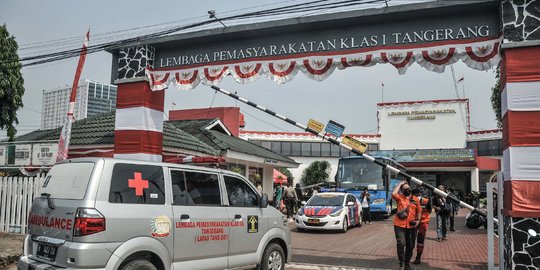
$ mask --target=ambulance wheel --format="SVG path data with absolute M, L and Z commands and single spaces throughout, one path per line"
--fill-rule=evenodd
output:
M 129 262 L 122 267 L 121 270 L 157 270 L 157 268 L 150 262 L 146 260 L 142 259 L 138 259 Z
M 344 233 L 347 231 L 348 227 L 347 216 L 345 216 L 342 223 L 342 227 L 341 232 Z
M 270 243 L 266 248 L 263 254 L 262 260 L 260 266 L 256 269 L 265 270 L 280 270 L 285 269 L 285 258 L 283 249 L 278 244 L 274 243 Z

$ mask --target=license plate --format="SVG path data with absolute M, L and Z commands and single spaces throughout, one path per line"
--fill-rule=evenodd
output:
M 311 224 L 318 224 L 319 223 L 319 219 L 308 219 L 308 223 Z
M 55 246 L 51 246 L 43 244 L 38 244 L 37 252 L 37 256 L 40 257 L 50 260 L 54 260 L 57 252 L 57 247 Z

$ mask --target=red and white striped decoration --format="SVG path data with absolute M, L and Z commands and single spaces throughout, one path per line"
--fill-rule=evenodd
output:
M 505 50 L 503 62 L 501 66 L 501 104 L 503 120 L 503 140 L 504 148 L 503 157 L 504 187 L 504 210 L 507 215 L 519 217 L 540 217 L 540 47 L 525 47 L 521 48 L 513 48 Z
M 499 48 L 501 37 L 494 38 L 482 38 L 465 41 L 459 41 L 437 42 L 432 45 L 428 44 L 414 46 L 403 46 L 362 48 L 344 51 L 330 52 L 315 52 L 307 54 L 277 56 L 258 59 L 240 59 L 219 63 L 197 64 L 190 66 L 161 68 L 155 69 L 147 68 L 146 74 L 153 90 L 164 90 L 169 83 L 174 83 L 179 90 L 188 90 L 194 88 L 201 82 L 217 86 L 226 75 L 230 75 L 237 82 L 245 84 L 264 77 L 279 84 L 290 82 L 300 70 L 310 79 L 321 81 L 330 76 L 337 69 L 367 67 L 383 63 L 391 64 L 397 69 L 399 74 L 405 74 L 409 66 L 416 63 L 428 70 L 440 73 L 444 71 L 446 66 L 454 63 L 460 60 L 473 69 L 488 70 L 500 62 Z
M 114 158 L 120 158 L 153 161 L 162 161 L 163 131 L 164 91 L 152 91 L 146 80 L 139 82 L 118 84 L 115 129 Z

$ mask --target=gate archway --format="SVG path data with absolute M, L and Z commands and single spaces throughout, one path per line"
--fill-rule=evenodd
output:
M 540 58 L 539 1 L 486 1 L 441 1 L 375 10 L 354 11 L 246 25 L 159 38 L 140 44 L 119 48 L 113 51 L 113 81 L 119 85 L 118 90 L 115 132 L 115 157 L 161 161 L 164 100 L 163 90 L 170 85 L 182 90 L 193 89 L 201 82 L 215 86 L 228 75 L 239 83 L 247 83 L 263 77 L 278 83 L 286 83 L 302 73 L 312 80 L 323 80 L 339 69 L 366 67 L 377 64 L 392 64 L 401 75 L 414 63 L 431 71 L 442 72 L 446 66 L 461 60 L 472 69 L 486 70 L 501 62 L 501 74 L 504 154 L 503 158 L 505 182 L 504 205 L 506 239 L 507 269 L 526 264 L 518 258 L 529 255 L 531 267 L 535 254 L 523 247 L 537 245 L 533 238 L 531 243 L 524 226 L 539 226 L 540 208 L 540 131 Z

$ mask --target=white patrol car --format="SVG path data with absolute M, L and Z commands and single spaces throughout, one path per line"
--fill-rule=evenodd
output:
M 299 231 L 308 230 L 339 230 L 342 232 L 346 232 L 349 226 L 361 226 L 362 220 L 362 212 L 361 205 L 358 199 L 351 194 L 336 192 L 330 192 L 326 193 L 319 193 L 311 197 L 305 205 L 300 209 L 295 217 L 295 226 Z
M 62 269 L 153 270 L 186 269 L 238 269 L 253 268 L 281 270 L 291 257 L 290 230 L 281 213 L 268 205 L 267 195 L 260 195 L 254 186 L 241 175 L 228 171 L 184 165 L 104 158 L 87 158 L 63 161 L 52 168 L 42 184 L 41 195 L 34 200 L 28 220 L 29 232 L 24 242 L 23 254 L 18 263 L 18 270 Z

